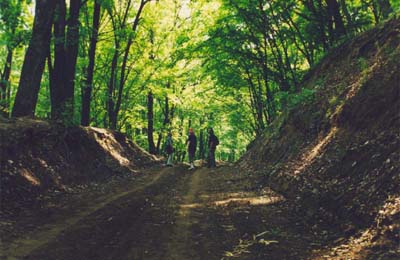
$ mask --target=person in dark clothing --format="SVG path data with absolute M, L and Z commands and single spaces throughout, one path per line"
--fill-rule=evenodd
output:
M 189 170 L 195 169 L 194 168 L 194 162 L 196 149 L 197 143 L 197 139 L 194 132 L 192 128 L 189 129 L 189 134 L 188 138 L 186 142 L 188 145 L 188 151 L 190 167 Z
M 211 127 L 208 131 L 209 135 L 208 140 L 208 159 L 207 166 L 208 168 L 212 168 L 216 167 L 215 154 L 216 148 L 218 144 L 219 146 L 219 141 L 217 137 L 216 137 L 212 128 Z

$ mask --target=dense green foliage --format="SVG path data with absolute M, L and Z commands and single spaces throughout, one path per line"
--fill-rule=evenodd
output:
M 133 0 L 117 1 L 109 0 L 69 1 L 57 0 L 49 52 L 46 61 L 35 111 L 35 117 L 61 120 L 68 124 L 86 124 L 80 117 L 87 112 L 89 125 L 120 130 L 154 153 L 162 153 L 164 140 L 167 131 L 172 130 L 178 159 L 183 160 L 188 127 L 193 127 L 200 141 L 199 158 L 204 158 L 206 147 L 206 128 L 213 127 L 221 142 L 216 156 L 224 160 L 235 160 L 245 149 L 247 144 L 265 129 L 284 110 L 313 98 L 313 92 L 302 88 L 302 79 L 306 71 L 317 63 L 329 49 L 356 34 L 386 19 L 400 9 L 400 2 L 396 0 L 347 1 L 343 0 L 275 0 L 271 1 L 259 0 L 158 0 Z M 35 1 L 13 0 L 0 0 L 0 30 L 1 110 L 4 115 L 10 115 L 20 80 L 25 51 L 28 47 L 35 14 Z M 58 100 L 64 93 L 56 91 L 63 77 L 62 55 L 71 55 L 74 42 L 78 43 L 76 62 L 67 58 L 64 65 L 75 72 L 70 90 L 73 100 Z M 72 23 L 74 11 L 78 14 L 78 33 Z M 99 16 L 96 29 L 96 5 Z M 62 32 L 55 30 L 65 23 Z M 84 104 L 88 104 L 90 111 L 83 109 Z

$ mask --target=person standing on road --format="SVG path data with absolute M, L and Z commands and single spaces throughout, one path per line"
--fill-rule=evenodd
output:
M 195 168 L 194 166 L 194 162 L 196 149 L 197 143 L 197 139 L 195 135 L 194 131 L 191 127 L 189 130 L 189 134 L 188 138 L 186 142 L 188 145 L 188 151 L 189 161 L 190 165 L 189 170 L 191 170 Z
M 217 137 L 216 137 L 212 128 L 209 128 L 208 133 L 209 133 L 208 142 L 208 156 L 207 167 L 210 168 L 216 168 L 215 153 L 217 145 L 219 145 L 219 141 Z
M 173 146 L 172 133 L 170 132 L 168 132 L 166 144 L 166 148 L 165 148 L 167 155 L 167 161 L 166 165 L 172 167 L 173 165 Z

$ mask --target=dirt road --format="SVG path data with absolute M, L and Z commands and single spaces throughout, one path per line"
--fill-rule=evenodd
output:
M 13 239 L 3 239 L 1 259 L 69 259 L 114 259 L 118 260 L 129 259 L 166 259 L 170 260 L 201 259 L 307 259 L 316 243 L 310 243 L 314 239 L 298 220 L 294 218 L 282 197 L 267 189 L 259 189 L 250 176 L 233 168 L 226 167 L 210 170 L 204 167 L 189 172 L 185 166 L 178 166 L 171 168 L 162 168 L 149 172 L 120 190 L 116 189 L 102 196 L 87 196 L 75 203 L 76 207 L 68 205 L 75 210 L 54 211 L 47 220 L 44 215 L 33 215 L 25 221 L 37 226 Z

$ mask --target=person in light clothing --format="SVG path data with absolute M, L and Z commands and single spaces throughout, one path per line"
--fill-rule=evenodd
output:
M 166 148 L 167 157 L 167 161 L 166 165 L 172 167 L 173 165 L 173 145 L 172 134 L 170 131 L 167 136 L 166 146 L 165 150 Z

